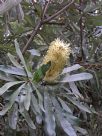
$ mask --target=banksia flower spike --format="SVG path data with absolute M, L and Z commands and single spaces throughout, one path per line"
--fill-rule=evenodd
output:
M 50 82 L 50 83 L 55 81 L 58 77 L 59 75 L 62 71 L 64 67 L 68 61 L 69 56 L 71 52 L 71 50 L 69 46 L 70 45 L 68 42 L 68 44 L 58 38 L 56 39 L 52 42 L 51 43 L 48 50 L 46 55 L 45 56 L 43 60 L 43 64 L 47 64 L 50 60 L 51 64 L 51 65 L 49 69 L 46 73 L 44 79 L 44 81 L 49 82 Z

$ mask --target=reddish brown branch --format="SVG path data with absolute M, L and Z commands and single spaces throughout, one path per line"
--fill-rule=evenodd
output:
M 22 51 L 22 54 L 26 53 L 25 52 L 28 48 L 34 37 L 37 33 L 42 24 L 40 20 L 39 22 L 35 28 L 34 29 L 31 35 L 31 36 L 25 46 Z
M 23 49 L 22 52 L 23 56 L 26 50 L 27 50 L 35 35 L 38 33 L 39 29 L 42 25 L 42 21 L 45 15 L 48 8 L 49 4 L 51 0 L 49 0 L 45 5 L 43 11 L 41 19 L 36 26 L 33 31 L 30 38 L 29 39 L 27 43 Z
M 43 10 L 43 13 L 41 19 L 38 23 L 36 27 L 34 29 L 31 35 L 31 36 L 25 46 L 22 51 L 23 56 L 24 55 L 26 51 L 30 45 L 30 44 L 33 40 L 34 37 L 38 32 L 41 26 L 46 23 L 50 21 L 59 15 L 67 9 L 70 5 L 74 3 L 74 0 L 71 0 L 70 4 L 68 1 L 67 4 L 68 5 L 66 5 L 61 9 L 55 13 L 51 16 L 46 19 L 43 19 L 47 10 L 48 6 L 50 2 L 50 0 L 49 1 L 45 6 Z M 18 59 L 18 61 L 19 61 L 19 60 Z
M 46 19 L 43 20 L 43 23 L 49 22 L 50 21 L 59 15 L 63 12 L 71 5 L 74 3 L 74 0 L 71 0 L 70 4 L 68 1 L 66 4 L 66 6 L 65 6 L 61 9 Z
M 46 1 L 43 11 L 41 19 L 43 20 L 47 11 L 48 8 L 51 1 L 51 0 L 47 1 Z

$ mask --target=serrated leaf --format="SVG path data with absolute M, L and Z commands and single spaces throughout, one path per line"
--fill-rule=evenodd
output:
M 18 104 L 16 102 L 12 107 L 9 113 L 8 118 L 9 121 L 9 125 L 12 129 L 16 129 L 17 125 L 18 115 Z
M 63 74 L 76 70 L 81 69 L 79 68 L 83 67 L 78 64 L 76 64 L 70 67 L 64 68 L 61 74 Z
M 52 109 L 52 104 L 51 99 L 48 93 L 48 92 L 45 91 L 44 94 L 44 101 L 45 115 L 45 129 L 46 131 L 49 136 L 56 136 L 55 127 L 55 119 Z
M 9 88 L 15 85 L 23 83 L 25 81 L 16 81 L 12 82 L 9 82 L 5 84 L 5 85 L 0 88 L 0 95 L 1 95 L 6 92 Z
M 19 45 L 17 41 L 17 40 L 14 41 L 15 43 L 16 52 L 20 59 L 22 63 L 23 64 L 26 71 L 28 77 L 31 77 L 31 74 L 28 69 L 26 65 L 26 63 L 23 56 L 21 51 L 20 50 Z
M 25 110 L 22 112 L 20 112 L 25 119 L 28 124 L 32 129 L 36 129 L 36 127 L 30 117 L 27 111 Z
M 15 66 L 18 68 L 22 69 L 22 66 L 20 65 L 12 54 L 8 53 L 8 56 L 10 60 L 13 64 Z
M 27 76 L 26 75 L 26 74 L 24 70 L 16 67 L 10 66 L 8 66 L 0 65 L 0 71 L 2 71 L 6 73 L 17 75 Z
M 84 72 L 83 73 L 71 75 L 68 75 L 63 78 L 62 81 L 59 82 L 72 82 L 84 80 L 88 80 L 93 78 L 92 74 Z

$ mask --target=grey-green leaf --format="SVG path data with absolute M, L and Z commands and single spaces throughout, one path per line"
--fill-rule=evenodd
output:
M 6 114 L 6 113 L 12 106 L 12 104 L 11 103 L 7 103 L 2 110 L 1 112 L 0 110 L 0 115 L 2 116 Z
M 65 111 L 70 112 L 68 113 L 72 113 L 71 109 L 70 109 L 64 101 L 59 97 L 58 98 L 59 102 L 60 100 L 61 105 Z
M 78 64 L 76 64 L 70 67 L 64 68 L 61 74 L 63 74 L 76 70 L 81 69 L 79 68 L 83 67 Z
M 34 109 L 34 111 L 36 115 L 41 113 L 39 105 L 36 98 L 33 94 L 32 92 L 31 99 L 31 104 Z M 32 110 L 33 110 L 33 109 L 32 108 Z
M 3 116 L 1 115 L 5 115 L 6 112 L 10 109 L 11 109 L 11 108 L 15 101 L 18 95 L 21 90 L 25 85 L 25 83 L 23 84 L 10 96 L 10 100 L 4 107 L 2 111 L 0 111 L 0 115 Z
M 36 56 L 40 56 L 40 52 L 38 50 L 34 49 L 31 49 L 27 51 L 31 53 L 31 55 Z
M 91 109 L 87 106 L 83 105 L 78 101 L 73 99 L 69 96 L 65 95 L 66 98 L 75 105 L 80 109 L 83 111 L 90 113 L 91 113 Z
M 64 118 L 59 118 L 61 125 L 64 131 L 65 131 L 68 136 L 77 136 L 75 131 L 72 126 L 69 122 L 67 122 L 69 121 Z
M 36 91 L 38 97 L 39 105 L 39 106 L 44 113 L 45 111 L 43 105 L 43 98 L 41 94 L 34 84 L 32 84 L 32 85 Z
M 63 116 L 63 111 L 57 100 L 57 98 L 56 100 L 53 96 L 52 99 L 52 101 L 55 108 L 55 111 L 57 119 L 60 124 L 60 125 L 63 129 L 65 133 L 69 136 L 77 136 L 75 131 L 71 124 L 69 123 L 68 119 Z
M 56 136 L 55 127 L 55 119 L 54 114 L 52 108 L 52 104 L 51 99 L 48 93 L 48 92 L 45 91 L 44 94 L 44 101 L 45 115 L 45 129 L 48 136 Z
M 16 0 L 18 1 L 10 0 L 6 0 L 5 2 L 4 0 L 2 4 L 0 4 L 0 14 L 3 14 L 15 6 L 16 6 L 23 0 Z
M 15 79 L 12 75 L 5 73 L 1 71 L 0 72 L 0 79 L 6 81 L 15 81 Z
M 23 112 L 20 112 L 25 119 L 28 124 L 32 129 L 36 129 L 36 127 L 33 122 L 28 113 L 25 109 Z
M 31 96 L 31 92 L 30 85 L 27 84 L 25 87 L 26 89 L 25 88 L 26 92 L 26 95 L 24 101 L 24 105 L 26 110 L 28 111 L 30 106 Z
M 85 136 L 88 135 L 88 132 L 84 129 L 77 126 L 75 126 L 76 131 L 80 132 L 81 134 Z
M 77 87 L 74 82 L 69 82 L 69 85 L 74 95 L 77 97 L 83 98 L 83 97 L 80 93 Z
M 8 116 L 9 124 L 10 127 L 15 130 L 17 126 L 18 114 L 18 104 L 16 103 L 15 102 L 11 109 Z
M 23 64 L 26 71 L 28 77 L 31 77 L 31 74 L 26 65 L 26 63 L 23 56 L 21 51 L 19 47 L 19 45 L 17 41 L 18 40 L 13 41 L 15 42 L 15 46 L 17 54 L 19 57 L 22 63 Z
M 0 65 L 0 71 L 2 71 L 6 73 L 17 75 L 27 76 L 26 75 L 26 74 L 24 70 L 16 67 L 10 66 L 8 66 Z
M 62 79 L 63 80 L 59 82 L 71 82 L 84 80 L 88 80 L 93 78 L 92 74 L 84 72 L 83 73 L 71 75 L 67 75 Z
M 102 6 L 102 1 L 97 2 L 96 4 L 93 2 L 89 2 L 84 10 L 85 13 L 95 11 L 97 9 Z
M 13 64 L 15 66 L 22 69 L 22 66 L 20 65 L 12 54 L 8 53 L 8 56 L 10 60 Z
M 13 86 L 24 82 L 25 81 L 16 81 L 12 82 L 9 82 L 5 84 L 5 85 L 0 88 L 0 95 L 1 95 L 6 92 L 9 88 Z

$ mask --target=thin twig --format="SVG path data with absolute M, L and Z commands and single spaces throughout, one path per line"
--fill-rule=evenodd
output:
M 66 4 L 66 6 L 65 6 L 61 9 L 55 13 L 51 16 L 46 19 L 43 20 L 43 24 L 50 21 L 65 11 L 68 7 L 74 3 L 74 0 L 71 0 L 70 4 L 68 1 Z
M 30 38 L 29 39 L 22 51 L 23 56 L 24 55 L 26 50 L 27 50 L 34 37 L 38 32 L 40 28 L 42 25 L 42 19 L 43 19 L 45 15 L 49 4 L 51 0 L 49 0 L 45 6 L 44 7 L 41 19 L 33 30 L 33 31 Z M 19 61 L 19 60 L 18 59 L 18 61 Z
M 41 20 L 43 20 L 47 11 L 48 8 L 51 1 L 51 0 L 47 1 L 46 1 L 43 11 L 42 15 Z
M 79 21 L 80 29 L 80 44 L 81 54 L 82 60 L 84 60 L 84 56 L 83 47 L 83 24 L 82 13 L 83 12 L 79 11 L 81 16 Z M 80 2 L 80 8 L 82 5 L 82 0 L 78 1 Z
M 37 33 L 39 29 L 42 25 L 41 21 L 39 21 L 39 22 L 35 28 L 34 29 L 31 35 L 31 36 L 25 46 L 22 51 L 23 56 L 25 52 L 28 48 L 34 37 Z
M 32 41 L 34 37 L 38 32 L 41 26 L 46 23 L 50 21 L 66 10 L 70 5 L 74 3 L 74 0 L 72 0 L 69 4 L 69 2 L 66 3 L 68 4 L 61 9 L 55 13 L 51 16 L 46 19 L 40 20 L 37 25 L 34 29 L 31 35 L 31 36 L 25 46 L 22 51 L 23 56 L 24 55 L 29 46 Z M 46 8 L 42 11 L 45 12 L 41 15 L 44 17 L 47 10 L 49 4 L 50 2 L 50 0 L 49 1 L 49 3 L 47 3 L 47 5 L 43 8 Z M 41 18 L 42 18 L 42 17 L 41 16 Z M 19 60 L 18 59 L 18 61 L 19 61 Z
M 39 29 L 40 28 L 42 24 L 41 21 L 39 21 L 35 28 L 34 28 L 30 38 L 29 39 L 24 47 L 22 51 L 23 56 L 24 55 L 26 51 L 30 45 L 30 44 L 33 40 L 34 36 L 38 33 Z M 20 59 L 18 57 L 17 61 L 20 62 Z
M 44 24 L 53 25 L 60 25 L 58 26 L 62 25 L 66 25 L 65 24 L 64 22 L 60 22 L 50 21 L 52 22 L 47 22 Z

